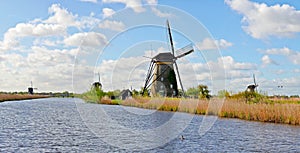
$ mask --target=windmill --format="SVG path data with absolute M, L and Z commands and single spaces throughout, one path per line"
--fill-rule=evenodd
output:
M 98 72 L 98 81 L 94 82 L 92 85 L 93 88 L 102 88 L 102 84 L 100 82 L 100 74 Z
M 142 94 L 149 90 L 148 89 L 151 85 L 151 92 L 153 96 L 165 96 L 169 97 L 178 96 L 178 87 L 177 83 L 176 74 L 177 74 L 178 79 L 183 92 L 184 93 L 183 87 L 180 76 L 177 63 L 176 62 L 177 59 L 185 56 L 193 52 L 194 50 L 192 45 L 191 44 L 176 51 L 176 56 L 174 52 L 174 47 L 172 38 L 170 26 L 168 20 L 167 21 L 167 26 L 169 38 L 170 40 L 171 52 L 166 52 L 160 53 L 155 56 L 151 58 L 150 66 L 149 66 L 146 78 L 145 85 L 144 85 Z M 174 71 L 174 67 L 175 65 L 175 69 Z M 175 72 L 176 69 L 176 73 Z
M 247 90 L 245 91 L 254 92 L 255 92 L 255 88 L 257 92 L 257 90 L 258 84 L 256 83 L 255 74 L 253 74 L 253 78 L 254 84 L 249 85 L 247 86 Z
M 33 95 L 34 94 L 34 90 L 37 90 L 37 88 L 35 88 L 34 89 L 33 84 L 31 80 L 31 85 L 32 86 L 28 87 L 28 94 L 29 94 Z

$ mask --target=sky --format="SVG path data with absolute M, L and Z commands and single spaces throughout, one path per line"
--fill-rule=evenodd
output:
M 25 1 L 17 0 L 1 1 L 0 10 L 0 91 L 26 91 L 32 81 L 38 92 L 45 92 L 68 91 L 80 93 L 89 90 L 93 82 L 98 80 L 98 75 L 105 91 L 132 88 L 139 90 L 144 84 L 151 57 L 161 52 L 170 52 L 170 43 L 166 28 L 166 19 L 170 22 L 174 44 L 176 50 L 189 45 L 194 48 L 194 52 L 177 60 L 180 76 L 185 90 L 191 87 L 195 87 L 199 84 L 206 84 L 213 93 L 225 89 L 233 93 L 244 91 L 249 84 L 253 84 L 253 73 L 255 76 L 259 91 L 271 95 L 300 95 L 300 2 L 293 0 L 214 0 L 192 0 L 188 1 L 174 0 L 84 0 L 29 0 Z

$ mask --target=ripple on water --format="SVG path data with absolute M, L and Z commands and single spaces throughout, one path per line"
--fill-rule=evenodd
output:
M 46 99 L 38 99 L 32 100 L 0 103 L 0 152 L 130 152 L 130 150 L 126 150 L 107 144 L 89 130 L 82 121 L 73 99 L 61 98 L 48 98 Z M 194 116 L 188 127 L 181 133 L 186 138 L 182 141 L 178 137 L 166 144 L 162 144 L 156 148 L 142 151 L 145 152 L 255 152 L 259 151 L 266 152 L 300 152 L 300 129 L 298 126 L 280 125 L 255 122 L 250 122 L 233 119 L 218 119 L 212 128 L 203 136 L 199 136 L 198 132 L 203 116 Z M 103 107 L 111 118 L 121 125 L 137 130 L 151 129 L 160 126 L 173 117 L 174 113 L 166 112 L 152 111 L 134 108 L 131 112 L 127 111 L 133 108 L 128 107 L 124 108 L 120 106 L 111 106 L 105 105 Z M 156 135 L 164 135 L 164 131 L 171 132 L 175 126 L 169 128 Z M 131 143 L 122 138 L 121 142 Z M 190 114 L 180 113 L 183 117 Z M 123 135 L 127 134 L 121 132 L 116 134 Z M 140 114 L 131 113 L 138 111 Z M 83 104 L 87 106 L 93 104 Z M 148 139 L 154 139 L 154 137 Z

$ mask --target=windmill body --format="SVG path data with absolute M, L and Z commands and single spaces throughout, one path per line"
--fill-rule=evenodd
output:
M 167 20 L 168 34 L 169 32 L 170 43 L 172 51 L 168 52 L 160 53 L 155 56 L 151 58 L 151 60 L 146 79 L 145 84 L 143 90 L 143 95 L 147 89 L 151 87 L 151 94 L 154 96 L 162 96 L 171 97 L 175 96 L 175 97 L 179 95 L 177 81 L 177 77 L 178 77 L 179 82 L 183 92 L 183 88 L 179 72 L 177 63 L 176 62 L 177 59 L 185 56 L 193 52 L 194 50 L 192 46 L 190 45 L 176 51 L 176 56 L 175 56 L 173 43 L 170 26 L 169 27 L 169 23 Z
M 155 80 L 151 88 L 152 95 L 159 96 L 157 95 L 170 97 L 173 96 L 177 96 L 178 94 L 178 89 L 177 85 L 176 76 L 173 65 L 174 65 L 175 58 L 173 54 L 169 52 L 165 52 L 167 53 L 160 53 L 153 58 L 155 65 L 153 80 Z
M 33 95 L 34 93 L 34 88 L 36 90 L 38 89 L 33 87 L 33 84 L 31 80 L 31 85 L 32 86 L 28 87 L 28 94 L 29 94 Z
M 102 85 L 100 81 L 100 74 L 98 72 L 98 81 L 94 82 L 92 86 L 94 88 L 100 88 L 101 90 L 102 86 Z
M 247 91 L 251 92 L 255 92 L 255 89 L 257 89 L 258 85 L 256 82 L 255 76 L 253 73 L 253 78 L 254 84 L 248 85 L 247 87 Z

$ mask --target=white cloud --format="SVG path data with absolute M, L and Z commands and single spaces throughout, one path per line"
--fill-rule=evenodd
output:
M 286 73 L 285 70 L 279 69 L 280 70 L 276 70 L 275 73 L 276 74 L 278 75 Z
M 300 52 L 294 51 L 286 47 L 282 48 L 277 48 L 269 49 L 263 52 L 269 55 L 279 55 L 286 56 L 293 64 L 300 65 Z
M 72 26 L 79 27 L 80 25 L 80 24 L 77 20 L 76 22 L 77 15 L 74 15 L 65 9 L 63 8 L 58 4 L 53 4 L 50 8 L 49 6 L 48 12 L 53 16 L 51 16 L 46 20 L 42 22 L 46 23 L 57 24 L 67 26 Z
M 134 10 L 134 12 L 139 13 L 143 12 L 144 11 L 146 10 L 142 7 L 142 1 L 140 0 L 104 0 L 101 2 L 106 3 L 121 3 L 125 4 L 127 8 L 130 8 Z
M 92 47 L 96 47 L 107 44 L 107 41 L 106 36 L 100 33 L 92 32 L 85 32 L 81 33 L 76 33 L 68 37 L 64 40 L 64 43 L 69 46 L 83 46 Z
M 61 50 L 57 49 L 51 50 L 45 47 L 33 46 L 30 53 L 25 56 L 19 54 L 6 52 L 8 53 L 0 55 L 0 72 L 3 78 L 0 80 L 1 86 L 1 90 L 12 91 L 27 91 L 30 81 L 33 81 L 34 86 L 38 88 L 38 92 L 49 91 L 66 91 L 64 90 L 72 91 L 72 66 L 74 62 L 75 50 L 67 50 L 63 49 Z
M 102 10 L 103 16 L 103 18 L 109 17 L 113 15 L 114 13 L 115 15 L 115 11 L 113 9 L 109 8 L 103 8 Z
M 105 29 L 109 29 L 115 31 L 123 31 L 125 28 L 125 24 L 124 26 L 123 22 L 119 21 L 118 23 L 118 21 L 114 21 L 106 20 L 102 22 L 97 26 L 100 28 Z
M 198 42 L 196 45 L 199 50 L 215 50 L 219 48 L 220 49 L 224 49 L 229 47 L 232 46 L 232 43 L 227 41 L 223 39 L 218 40 L 214 40 L 210 38 L 205 38 L 202 42 Z
M 7 31 L 4 35 L 3 41 L 0 41 L 0 50 L 4 51 L 9 50 L 19 50 L 18 46 L 23 45 L 19 42 L 22 42 L 20 38 L 29 37 L 44 37 L 57 36 L 61 37 L 67 33 L 68 26 L 69 27 L 76 27 L 78 28 L 83 27 L 89 24 L 92 24 L 90 18 L 88 22 L 83 17 L 82 21 L 77 21 L 78 17 L 69 12 L 58 4 L 53 4 L 48 10 L 49 14 L 49 18 L 45 19 L 46 20 L 38 19 L 32 19 L 34 20 L 27 22 L 29 23 L 18 23 L 16 26 L 9 29 Z
M 263 66 L 266 66 L 272 64 L 279 65 L 267 55 L 264 55 L 261 59 Z
M 66 9 L 62 8 L 59 4 L 53 4 L 49 9 L 49 16 L 45 19 L 34 19 L 25 23 L 19 23 L 15 26 L 8 29 L 0 43 L 0 51 L 17 50 L 14 52 L 0 52 L 0 74 L 3 76 L 0 78 L 1 90 L 10 91 L 26 91 L 30 81 L 33 81 L 35 86 L 39 88 L 38 92 L 49 91 L 63 91 L 65 90 L 72 91 L 72 73 L 75 55 L 82 54 L 85 48 L 80 47 L 73 49 L 69 49 L 82 45 L 89 51 L 107 43 L 106 37 L 103 34 L 94 32 L 81 32 L 84 31 L 89 31 L 91 28 L 100 23 L 100 19 L 95 18 L 92 16 L 80 16 L 74 15 Z M 88 59 L 76 59 L 76 67 L 81 74 L 77 78 L 79 86 L 89 88 L 90 79 L 88 78 L 93 72 L 93 66 L 89 66 L 87 63 L 83 63 L 83 61 Z M 73 32 L 69 37 L 69 30 Z M 48 49 L 50 48 L 58 48 L 56 49 Z
M 150 61 L 147 59 L 143 57 L 139 56 L 140 57 L 134 57 L 120 58 L 116 60 L 103 60 L 100 64 L 96 69 L 97 72 L 100 72 L 101 76 L 102 83 L 104 87 L 105 90 L 121 89 L 126 88 L 130 88 L 131 86 L 136 89 L 141 89 L 139 88 L 143 86 L 146 75 L 147 69 Z
M 256 65 L 252 63 L 245 63 L 237 62 L 232 58 L 234 57 L 229 56 L 225 56 L 221 58 L 218 63 L 221 64 L 222 64 L 223 61 L 224 67 L 227 70 L 251 70 L 256 69 Z
M 97 3 L 97 0 L 81 0 L 79 1 L 86 2 Z
M 277 55 L 275 54 L 280 55 L 284 55 L 288 56 L 294 54 L 294 52 L 293 51 L 286 47 L 282 48 L 277 49 L 279 48 L 277 48 L 269 49 L 265 51 L 266 54 L 270 54 Z
M 63 25 L 53 24 L 35 24 L 37 25 L 26 23 L 18 23 L 15 28 L 10 28 L 5 34 L 4 39 L 12 40 L 17 37 L 34 36 L 47 36 L 56 35 L 60 35 L 65 33 L 65 27 L 61 26 Z
M 300 69 L 294 69 L 293 72 L 296 73 L 300 73 Z
M 33 45 L 38 46 L 49 46 L 53 47 L 59 44 L 61 42 L 57 41 L 54 41 L 46 39 L 37 39 L 33 41 Z
M 146 3 L 150 5 L 157 5 L 158 1 L 157 3 L 157 0 L 146 0 Z
M 225 3 L 229 5 L 232 9 L 243 15 L 243 20 L 242 18 L 243 25 L 243 29 L 250 35 L 255 38 L 260 39 L 264 39 L 270 36 L 284 37 L 288 37 L 292 36 L 296 33 L 300 33 L 300 11 L 296 10 L 295 7 L 288 5 L 288 4 L 268 6 L 264 3 L 252 2 L 248 0 L 225 0 Z
M 31 36 L 36 37 L 51 36 L 58 35 L 62 35 L 66 33 L 66 29 L 64 26 L 56 24 L 44 24 L 40 23 L 38 24 L 24 23 L 20 23 L 15 26 L 16 27 L 11 28 L 4 34 L 4 38 L 2 42 L 0 42 L 0 50 L 8 50 L 13 49 L 19 45 L 19 38 L 25 37 L 29 37 Z
M 165 18 L 170 17 L 173 15 L 170 13 L 163 12 L 160 10 L 154 7 L 151 8 L 151 9 L 155 15 L 157 15 L 159 17 Z

